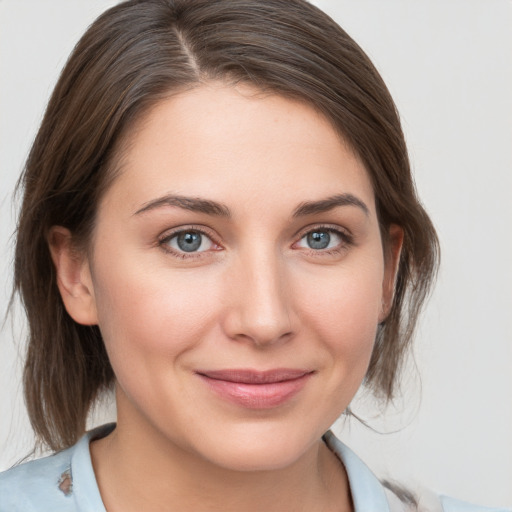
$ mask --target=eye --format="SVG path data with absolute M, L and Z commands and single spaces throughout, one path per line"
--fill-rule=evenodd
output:
M 174 251 L 180 253 L 194 253 L 208 251 L 214 247 L 214 242 L 205 234 L 197 230 L 184 230 L 167 237 L 161 242 Z
M 350 243 L 347 235 L 333 229 L 323 228 L 318 228 L 305 233 L 296 245 L 298 247 L 320 251 L 335 249 Z

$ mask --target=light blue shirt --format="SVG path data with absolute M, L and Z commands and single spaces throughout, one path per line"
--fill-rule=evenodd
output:
M 106 512 L 101 497 L 93 469 L 89 447 L 90 441 L 107 435 L 115 428 L 115 424 L 108 424 L 93 430 L 84 435 L 77 444 L 57 454 L 22 464 L 0 474 L 0 512 Z M 377 478 L 359 458 L 329 431 L 324 437 L 327 444 L 343 463 L 347 471 L 355 512 L 393 512 L 396 508 L 390 507 L 389 494 Z M 512 512 L 504 509 L 491 509 L 469 505 L 449 498 L 439 498 L 440 510 L 447 512 Z

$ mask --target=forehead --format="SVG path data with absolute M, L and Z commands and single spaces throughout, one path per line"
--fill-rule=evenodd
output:
M 264 94 L 248 85 L 230 86 L 219 83 L 211 83 L 175 95 L 156 104 L 135 126 L 129 134 L 121 160 L 120 172 L 113 185 L 112 193 L 134 208 L 141 203 L 162 194 L 171 193 L 230 201 L 258 201 L 261 206 L 278 200 L 282 203 L 316 199 L 339 193 L 358 193 L 373 208 L 373 191 L 365 168 L 328 120 L 307 104 L 277 95 Z

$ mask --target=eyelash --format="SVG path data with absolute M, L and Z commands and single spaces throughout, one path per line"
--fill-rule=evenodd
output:
M 323 257 L 336 256 L 343 252 L 355 244 L 354 238 L 352 234 L 346 230 L 330 225 L 315 225 L 313 226 L 308 226 L 301 231 L 298 236 L 298 241 L 294 243 L 294 245 L 301 241 L 309 234 L 316 232 L 325 232 L 337 235 L 341 241 L 337 246 L 329 249 L 317 249 L 317 250 L 310 248 L 305 250 L 310 254 L 317 257 Z
M 213 234 L 209 231 L 200 226 L 191 225 L 183 228 L 178 228 L 170 232 L 166 232 L 158 238 L 158 245 L 166 252 L 180 259 L 193 259 L 202 257 L 212 251 L 188 252 L 175 250 L 168 245 L 172 239 L 183 233 L 191 232 L 198 233 L 208 238 L 213 245 L 217 247 L 214 251 L 218 251 L 222 246 Z M 298 233 L 298 239 L 293 245 L 297 244 L 309 234 L 316 232 L 325 232 L 334 234 L 341 239 L 341 243 L 334 247 L 329 249 L 320 249 L 304 248 L 304 251 L 314 256 L 333 256 L 339 254 L 355 243 L 352 234 L 337 227 L 326 225 L 309 226 Z
M 200 226 L 191 225 L 183 228 L 178 228 L 170 232 L 166 232 L 158 238 L 158 244 L 164 251 L 180 259 L 193 259 L 205 256 L 203 255 L 211 251 L 190 252 L 178 251 L 172 248 L 168 245 L 171 240 L 183 233 L 190 233 L 188 232 L 198 233 L 208 238 L 214 246 L 221 248 L 221 244 L 217 241 L 216 237 L 209 231 Z M 215 251 L 220 249 L 214 249 Z

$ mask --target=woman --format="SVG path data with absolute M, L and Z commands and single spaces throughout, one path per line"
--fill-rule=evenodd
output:
M 393 399 L 398 372 L 437 264 L 437 241 L 432 224 L 415 197 L 399 120 L 387 89 L 366 56 L 342 30 L 318 10 L 301 1 L 154 1 L 124 3 L 103 14 L 82 38 L 62 74 L 29 157 L 23 178 L 24 196 L 17 237 L 15 284 L 26 308 L 31 332 L 25 372 L 25 394 L 34 431 L 58 455 L 17 467 L 1 476 L 3 510 L 380 510 L 430 506 L 453 511 L 464 505 L 426 494 L 416 498 L 402 489 L 387 490 L 327 429 L 345 411 L 362 382 L 384 400 Z M 118 422 L 84 435 L 87 412 L 101 393 L 115 385 Z

